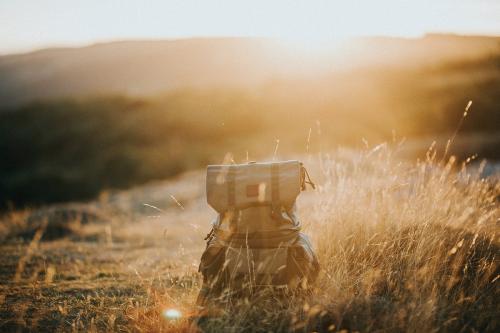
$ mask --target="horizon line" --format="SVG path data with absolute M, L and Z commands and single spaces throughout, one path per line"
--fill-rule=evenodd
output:
M 228 39 L 253 39 L 274 40 L 279 41 L 288 39 L 282 37 L 247 35 L 216 35 L 212 36 L 206 35 L 194 35 L 190 36 L 168 37 L 140 37 L 100 39 L 99 40 L 84 42 L 68 42 L 52 43 L 39 46 L 15 49 L 5 52 L 0 51 L 0 57 L 27 55 L 50 50 L 80 49 L 85 48 L 108 44 L 132 42 L 172 42 L 186 40 L 194 40 L 199 39 L 206 40 L 211 39 L 215 40 Z M 387 34 L 385 35 L 380 34 L 368 35 L 356 35 L 344 37 L 344 40 L 349 40 L 367 38 L 383 38 L 407 40 L 417 40 L 435 36 L 440 36 L 478 38 L 484 37 L 487 38 L 500 38 L 500 33 L 469 33 L 441 32 L 438 31 L 434 32 L 427 32 L 417 35 L 412 36 L 394 35 Z M 326 42 L 330 41 L 327 38 Z

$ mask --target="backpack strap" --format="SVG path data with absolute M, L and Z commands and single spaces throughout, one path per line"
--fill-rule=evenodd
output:
M 253 248 L 264 247 L 271 248 L 288 245 L 294 242 L 299 234 L 301 228 L 299 226 L 285 230 L 277 230 L 262 232 L 255 232 L 247 233 L 241 232 L 239 233 L 218 229 L 214 231 L 214 239 L 220 244 L 225 246 L 242 247 L 240 246 Z
M 280 200 L 280 195 L 279 180 L 280 182 L 279 173 L 279 163 L 272 163 L 271 166 L 271 201 L 272 213 L 273 217 L 277 217 L 280 213 L 281 209 Z
M 235 185 L 236 172 L 237 170 L 235 165 L 229 165 L 227 171 L 225 181 L 227 185 L 227 210 L 221 213 L 221 219 L 228 219 L 231 226 L 234 222 L 239 212 L 236 209 L 236 195 L 235 191 L 236 183 Z
M 235 199 L 236 201 L 235 194 L 235 180 L 236 168 L 233 164 L 228 167 L 227 180 L 227 197 L 229 210 L 234 210 L 235 206 Z

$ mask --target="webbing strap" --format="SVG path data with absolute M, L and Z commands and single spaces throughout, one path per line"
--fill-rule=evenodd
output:
M 279 185 L 279 163 L 272 163 L 271 166 L 271 182 L 272 200 L 272 204 L 273 208 L 278 207 L 279 205 L 280 198 Z
M 228 167 L 227 180 L 227 193 L 228 207 L 231 209 L 235 207 L 235 176 L 236 170 L 235 166 L 231 165 Z
M 280 230 L 263 232 L 243 233 L 236 233 L 219 229 L 215 231 L 215 237 L 216 241 L 225 245 L 238 246 L 246 246 L 258 248 L 263 247 L 267 248 L 272 247 L 279 247 L 281 245 L 289 244 L 297 239 L 300 231 L 300 227 L 296 227 L 288 230 Z

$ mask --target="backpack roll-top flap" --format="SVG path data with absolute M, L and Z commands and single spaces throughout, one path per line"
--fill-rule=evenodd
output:
M 207 170 L 206 188 L 207 194 L 207 201 L 210 206 L 220 213 L 233 209 L 242 209 L 253 206 L 264 205 L 279 205 L 286 206 L 294 203 L 301 190 L 302 180 L 302 166 L 300 161 L 293 161 L 223 165 L 208 165 Z

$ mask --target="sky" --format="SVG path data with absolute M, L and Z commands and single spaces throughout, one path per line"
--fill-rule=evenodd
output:
M 367 0 L 363 1 L 349 0 L 316 1 L 312 0 L 265 1 L 257 0 L 246 1 L 232 0 L 209 1 L 183 0 L 179 1 L 157 0 L 0 0 L 0 54 L 24 52 L 44 47 L 75 46 L 114 40 L 135 39 L 154 39 L 223 36 L 251 36 L 281 38 L 306 43 L 322 43 L 353 36 L 378 35 L 416 37 L 431 32 L 500 35 L 500 0 Z

